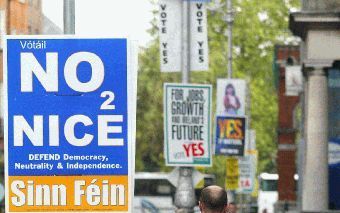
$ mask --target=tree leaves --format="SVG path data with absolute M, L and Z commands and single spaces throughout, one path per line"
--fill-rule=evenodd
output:
M 246 78 L 249 82 L 249 87 L 251 104 L 250 109 L 251 128 L 256 130 L 257 136 L 257 147 L 259 151 L 259 172 L 276 172 L 275 168 L 277 143 L 276 138 L 277 114 L 277 93 L 275 89 L 272 69 L 274 44 L 282 44 L 292 36 L 287 32 L 289 9 L 298 6 L 299 0 L 234 0 L 235 20 L 233 31 L 234 50 L 233 55 L 233 78 Z M 140 54 L 140 67 L 138 79 L 137 131 L 136 171 L 148 171 L 171 170 L 164 166 L 163 149 L 163 82 L 180 82 L 180 73 L 160 73 L 158 40 L 156 25 L 149 31 L 155 38 L 148 47 L 142 50 Z M 219 11 L 208 11 L 209 45 L 210 53 L 209 57 L 210 67 L 209 72 L 191 72 L 191 82 L 212 84 L 216 89 L 216 78 L 226 78 L 227 50 L 226 24 L 222 18 L 226 8 L 221 8 Z M 214 157 L 214 166 L 205 171 L 215 173 L 221 183 L 224 179 L 225 166 L 224 157 Z

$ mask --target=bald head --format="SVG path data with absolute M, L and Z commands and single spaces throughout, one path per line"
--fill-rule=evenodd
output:
M 205 188 L 201 191 L 200 202 L 200 207 L 202 212 L 221 212 L 226 208 L 228 203 L 226 191 L 222 188 L 218 186 L 212 185 L 214 186 L 209 186 Z

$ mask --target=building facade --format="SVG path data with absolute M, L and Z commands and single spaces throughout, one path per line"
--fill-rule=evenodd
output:
M 278 184 L 278 201 L 276 204 L 276 209 L 280 209 L 289 208 L 289 211 L 296 206 L 296 192 L 297 186 L 294 177 L 297 172 L 296 165 L 296 149 L 297 151 L 296 140 L 297 127 L 294 121 L 294 115 L 296 108 L 299 103 L 299 93 L 292 94 L 288 94 L 288 88 L 286 88 L 288 77 L 287 73 L 289 68 L 300 64 L 300 50 L 299 46 L 276 45 L 275 50 L 275 75 L 277 79 L 278 102 L 279 106 L 278 125 L 277 133 L 278 143 L 277 168 L 279 177 Z
M 339 134 L 329 131 L 335 127 L 338 128 L 339 122 L 339 115 L 335 116 L 336 120 L 331 123 L 330 112 L 332 109 L 329 107 L 331 98 L 329 94 L 331 76 L 335 73 L 339 72 L 340 50 L 340 0 L 302 0 L 302 11 L 291 13 L 290 18 L 290 28 L 293 33 L 302 39 L 301 48 L 302 62 L 305 82 L 304 87 L 304 138 L 305 144 L 304 148 L 305 152 L 302 168 L 303 181 L 302 182 L 302 210 L 306 211 L 321 212 L 327 210 L 333 206 L 329 195 L 329 173 L 328 166 L 329 158 L 328 147 L 331 134 Z M 335 91 L 339 91 L 338 87 Z
M 7 23 L 8 25 L 7 30 L 8 34 L 14 35 L 23 34 L 28 34 L 28 1 L 26 0 L 9 0 L 7 3 L 8 7 L 7 8 Z

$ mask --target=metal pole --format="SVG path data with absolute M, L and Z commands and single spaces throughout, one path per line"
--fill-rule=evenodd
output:
M 75 0 L 64 0 L 64 15 L 63 13 L 64 19 L 64 34 L 75 34 Z
M 226 21 L 228 25 L 228 78 L 232 78 L 232 61 L 233 57 L 232 56 L 233 46 L 232 41 L 233 29 L 233 20 L 234 22 L 233 13 L 232 4 L 232 0 L 227 0 L 227 12 Z
M 182 58 L 181 62 L 182 76 L 182 83 L 188 83 L 189 81 L 190 67 L 190 39 L 191 41 L 190 34 L 190 18 L 191 14 L 190 7 L 190 3 L 191 2 L 183 0 L 182 3 L 182 42 L 181 40 L 182 46 L 181 50 Z
M 226 0 L 227 11 L 225 21 L 227 22 L 228 28 L 228 64 L 227 68 L 228 78 L 231 79 L 233 71 L 232 70 L 232 59 L 233 61 L 232 53 L 233 49 L 232 38 L 233 30 L 232 32 L 234 18 L 233 17 L 232 0 Z M 227 194 L 230 195 L 227 200 L 235 201 L 236 194 L 235 190 L 229 190 L 231 191 Z
M 175 205 L 178 209 L 177 208 L 177 212 L 186 213 L 191 213 L 195 211 L 193 209 L 196 203 L 195 193 L 193 183 L 193 178 L 192 176 L 194 171 L 192 167 L 179 167 L 179 175 L 178 184 L 175 195 Z M 181 52 L 182 58 L 181 62 L 182 76 L 182 83 L 189 83 L 190 65 L 190 14 L 191 16 L 190 9 L 190 1 L 182 1 L 182 42 L 181 40 L 182 45 Z

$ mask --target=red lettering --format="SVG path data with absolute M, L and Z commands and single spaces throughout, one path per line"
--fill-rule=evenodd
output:
M 189 157 L 189 153 L 191 145 L 192 144 L 185 145 L 187 144 L 183 144 L 184 150 L 185 148 L 186 156 Z
M 200 144 L 183 144 L 183 147 L 185 151 L 186 156 L 189 157 L 192 153 L 192 156 L 196 157 L 203 156 L 205 152 L 203 147 L 203 143 L 198 143 Z
M 203 147 L 203 143 L 199 143 L 198 146 L 198 148 L 201 152 L 200 156 L 203 156 L 205 152 L 204 148 Z
M 197 144 L 192 144 L 192 152 L 194 157 L 195 157 L 199 156 L 197 152 L 195 151 L 199 150 L 197 148 Z

